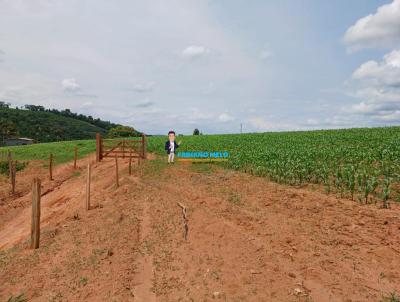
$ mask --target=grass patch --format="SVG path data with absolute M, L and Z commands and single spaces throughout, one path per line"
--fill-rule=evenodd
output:
M 213 168 L 212 164 L 208 163 L 199 163 L 193 162 L 191 166 L 190 164 L 190 170 L 191 170 L 198 173 L 202 173 L 209 174 L 213 172 Z
M 28 301 L 24 294 L 23 293 L 17 296 L 12 296 L 6 301 L 9 302 L 24 302 Z
M 83 287 L 84 286 L 86 286 L 88 282 L 88 278 L 86 277 L 81 277 L 79 281 L 79 285 Z
M 78 148 L 78 158 L 81 158 L 91 153 L 95 152 L 96 148 L 95 140 L 79 140 L 77 141 L 68 141 L 49 143 L 45 143 L 21 146 L 3 147 L 0 148 L 1 158 L 5 158 L 9 149 L 12 153 L 13 159 L 22 161 L 35 160 L 43 160 L 48 161 L 50 153 L 53 153 L 55 165 L 73 160 L 74 156 L 74 147 L 77 146 Z
M 142 164 L 144 161 L 144 174 L 148 176 L 160 175 L 164 170 L 167 166 L 169 164 L 165 161 L 160 159 L 153 159 L 155 160 L 150 160 L 142 161 Z
M 390 292 L 387 296 L 383 296 L 382 300 L 380 301 L 383 302 L 400 302 L 400 296 L 395 292 L 391 293 Z
M 240 195 L 234 192 L 230 192 L 228 197 L 228 201 L 233 205 L 237 206 L 242 204 L 241 197 Z
M 0 174 L 7 175 L 9 174 L 9 165 L 8 161 L 3 161 L 1 162 L 0 163 Z M 17 172 L 23 170 L 28 164 L 28 162 L 16 162 L 16 170 Z
M 14 259 L 15 255 L 15 254 L 18 250 L 18 248 L 14 246 L 15 247 L 13 247 L 9 249 L 0 251 L 0 268 L 4 268 L 6 266 Z

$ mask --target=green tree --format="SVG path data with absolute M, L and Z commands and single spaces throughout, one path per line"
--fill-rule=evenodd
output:
M 195 128 L 193 132 L 193 135 L 200 135 L 200 133 L 199 129 Z
M 43 106 L 37 105 L 30 105 L 28 104 L 24 106 L 25 108 L 26 109 L 32 111 L 41 111 L 41 112 L 45 111 L 45 108 Z
M 5 103 L 7 102 L 0 101 L 0 108 L 9 108 L 11 104 L 9 103 Z
M 132 127 L 120 125 L 110 129 L 108 133 L 108 137 L 112 138 L 121 137 L 131 137 L 141 135 L 141 133 L 137 131 L 133 128 Z
M 1 118 L 0 121 L 0 139 L 1 139 L 0 143 L 4 143 L 4 140 L 13 136 L 17 136 L 18 135 L 18 131 L 16 125 L 11 121 Z

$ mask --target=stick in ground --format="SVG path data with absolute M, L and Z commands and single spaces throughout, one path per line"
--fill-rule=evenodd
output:
M 116 176 L 116 186 L 119 187 L 119 175 L 118 166 L 118 162 L 117 155 L 115 155 L 115 160 Z
M 90 163 L 88 163 L 87 168 L 87 174 L 86 191 L 86 199 L 85 206 L 86 210 L 89 210 L 90 208 L 90 195 L 91 177 L 91 167 Z
M 31 238 L 31 243 L 30 247 L 35 249 L 39 248 L 40 234 L 40 209 L 41 187 L 41 183 L 40 179 L 36 177 L 36 178 L 33 179 L 32 188 L 32 205 Z
M 182 209 L 182 213 L 184 224 L 184 239 L 187 240 L 188 232 L 188 225 L 187 210 L 186 206 L 178 202 L 177 201 L 178 206 Z

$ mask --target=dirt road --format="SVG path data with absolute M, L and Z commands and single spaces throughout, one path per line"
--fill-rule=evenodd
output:
M 362 206 L 352 201 L 340 199 L 307 189 L 292 188 L 275 184 L 264 179 L 204 164 L 181 164 L 169 165 L 158 159 L 149 160 L 141 166 L 135 166 L 133 176 L 128 175 L 126 162 L 122 163 L 120 187 L 115 186 L 113 161 L 105 161 L 93 167 L 92 209 L 87 212 L 83 210 L 85 185 L 84 158 L 79 173 L 65 166 L 59 166 L 55 182 L 44 181 L 44 186 L 50 189 L 42 199 L 42 233 L 40 250 L 27 249 L 30 226 L 29 194 L 8 201 L 13 207 L 2 207 L 0 229 L 0 301 L 5 301 L 12 295 L 23 293 L 31 301 L 381 301 L 383 296 L 395 292 L 400 293 L 400 208 L 396 205 L 387 211 L 374 205 Z M 184 204 L 188 210 L 188 239 L 184 240 L 182 213 L 176 202 Z

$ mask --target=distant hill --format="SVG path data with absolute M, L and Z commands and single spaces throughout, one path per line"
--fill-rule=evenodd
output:
M 45 142 L 86 139 L 94 138 L 97 132 L 106 135 L 109 129 L 118 125 L 89 117 L 72 113 L 68 110 L 62 111 L 51 112 L 51 110 L 40 110 L 7 108 L 7 106 L 0 106 L 0 145 L 4 138 L 12 136 L 26 137 L 34 139 L 37 142 Z M 93 123 L 82 120 L 83 119 L 91 119 Z M 105 125 L 102 127 L 92 124 L 94 123 Z M 70 113 L 71 117 L 65 116 Z

